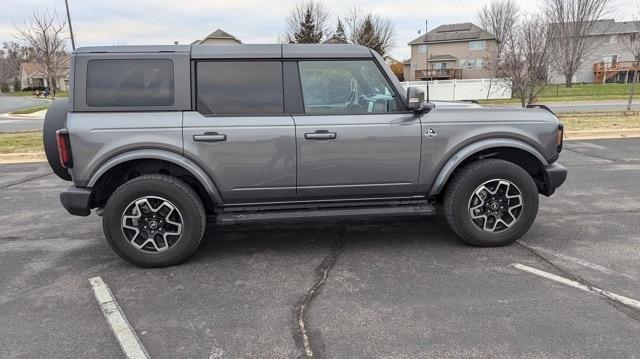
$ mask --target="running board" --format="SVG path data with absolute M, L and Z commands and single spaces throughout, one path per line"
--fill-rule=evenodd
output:
M 221 225 L 248 223 L 258 223 L 284 221 L 318 220 L 329 219 L 348 219 L 373 217 L 377 218 L 382 217 L 409 216 L 426 216 L 435 214 L 435 208 L 430 204 L 424 203 L 413 205 L 387 206 L 351 208 L 317 209 L 290 210 L 246 212 L 241 213 L 233 212 L 219 214 L 216 218 L 217 223 Z

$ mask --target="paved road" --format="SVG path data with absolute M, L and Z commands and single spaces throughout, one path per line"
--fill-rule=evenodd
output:
M 625 111 L 627 108 L 627 101 L 610 101 L 612 102 L 592 103 L 548 103 L 549 108 L 558 113 L 585 112 L 596 112 L 619 111 Z M 640 104 L 638 100 L 631 106 L 632 110 L 640 110 Z
M 21 118 L 0 116 L 0 132 L 28 131 L 35 130 L 42 130 L 43 119 L 27 119 Z M 0 95 L 0 115 L 14 111 L 35 106 L 46 103 L 48 100 L 29 98 L 31 97 L 18 97 L 4 96 Z
M 43 104 L 48 102 L 48 100 L 31 98 L 32 97 L 25 97 L 15 96 L 17 97 L 10 96 L 6 96 L 0 95 L 0 114 L 2 114 L 14 111 L 31 107 Z
M 29 131 L 42 130 L 44 119 L 34 119 L 14 118 L 10 118 L 0 117 L 0 133 L 3 132 Z
M 568 142 L 560 160 L 571 170 L 568 181 L 552 198 L 542 198 L 538 220 L 519 243 L 503 248 L 484 249 L 467 246 L 457 239 L 440 218 L 313 224 L 226 227 L 209 226 L 203 243 L 195 257 L 183 265 L 161 269 L 139 269 L 126 264 L 111 251 L 103 239 L 100 217 L 77 218 L 64 213 L 58 202 L 57 193 L 69 184 L 50 176 L 46 167 L 34 164 L 0 166 L 0 357 L 114 358 L 123 356 L 96 302 L 87 279 L 99 275 L 109 285 L 146 349 L 155 358 L 223 358 L 246 357 L 295 358 L 303 355 L 297 312 L 324 268 L 331 268 L 325 285 L 307 307 L 304 319 L 311 345 L 318 357 L 337 358 L 383 357 L 412 358 L 476 357 L 481 358 L 640 358 L 640 312 L 601 297 L 518 270 L 511 265 L 517 262 L 640 300 L 640 139 Z
M 627 101 L 605 101 L 601 102 L 579 102 L 557 103 L 553 102 L 543 103 L 556 113 L 590 112 L 626 111 L 627 107 Z M 636 100 L 632 106 L 632 110 L 640 110 L 640 100 Z M 510 104 L 506 105 L 488 105 L 486 106 L 502 107 L 504 106 L 509 107 L 521 107 L 517 104 Z

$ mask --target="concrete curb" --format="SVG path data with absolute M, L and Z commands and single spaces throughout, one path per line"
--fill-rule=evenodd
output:
M 632 138 L 636 138 L 640 137 L 640 127 L 635 129 L 628 129 L 606 130 L 591 130 L 569 131 L 565 131 L 565 140 L 575 140 L 598 139 L 617 139 Z
M 18 153 L 0 154 L 0 164 L 6 164 L 27 163 L 42 162 L 46 162 L 46 156 L 44 152 L 40 152 L 36 153 Z
M 32 119 L 39 120 L 44 119 L 47 110 L 43 110 L 28 114 L 16 114 L 8 113 L 0 114 L 0 118 L 15 119 Z

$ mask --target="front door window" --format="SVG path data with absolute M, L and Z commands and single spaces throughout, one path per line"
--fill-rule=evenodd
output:
M 351 61 L 301 61 L 299 65 L 305 113 L 310 114 L 348 114 L 383 113 L 394 112 L 398 110 L 397 101 L 394 91 L 375 64 L 371 61 L 365 60 L 355 60 Z

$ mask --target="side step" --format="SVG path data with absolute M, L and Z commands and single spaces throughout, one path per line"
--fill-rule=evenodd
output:
M 217 223 L 221 225 L 248 223 L 261 223 L 281 221 L 294 221 L 311 220 L 334 219 L 351 219 L 355 218 L 403 216 L 426 216 L 435 214 L 435 208 L 430 204 L 424 203 L 413 205 L 385 206 L 369 207 L 321 209 L 285 210 L 271 211 L 244 212 L 242 213 L 232 212 L 219 214 L 216 218 Z

